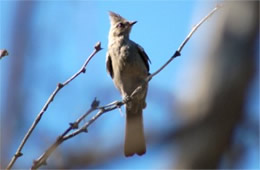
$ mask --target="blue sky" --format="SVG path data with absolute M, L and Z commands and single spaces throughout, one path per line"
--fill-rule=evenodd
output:
M 107 40 L 109 28 L 109 22 L 108 11 L 114 11 L 129 20 L 135 20 L 139 22 L 132 28 L 131 39 L 141 45 L 149 56 L 152 62 L 150 69 L 152 73 L 161 66 L 176 50 L 194 25 L 211 10 L 215 7 L 217 1 L 116 1 L 9 1 L 0 0 L 0 48 L 5 48 L 9 50 L 10 55 L 0 61 L 1 77 L 1 89 L 1 126 L 19 130 L 10 135 L 11 142 L 3 152 L 9 160 L 29 127 L 52 91 L 54 90 L 58 82 L 63 82 L 80 68 L 87 56 L 92 52 L 94 44 L 99 40 L 104 48 L 94 57 L 87 68 L 86 74 L 81 75 L 68 86 L 63 89 L 57 96 L 46 113 L 23 150 L 25 155 L 18 160 L 15 167 L 21 166 L 28 168 L 31 164 L 32 160 L 39 156 L 55 139 L 64 129 L 68 127 L 68 123 L 74 120 L 88 108 L 92 100 L 96 97 L 104 104 L 120 99 L 120 95 L 114 87 L 111 79 L 106 72 L 105 65 L 105 56 L 107 48 Z M 144 112 L 145 131 L 161 133 L 160 132 L 177 125 L 179 120 L 176 115 L 170 116 L 170 111 L 174 102 L 170 100 L 181 95 L 189 95 L 190 87 L 186 82 L 192 75 L 194 65 L 203 62 L 200 56 L 210 43 L 210 36 L 218 18 L 218 14 L 214 15 L 195 34 L 184 48 L 181 57 L 174 60 L 170 65 L 151 81 L 147 98 L 148 105 Z M 89 133 L 81 135 L 64 144 L 60 149 L 67 147 L 82 152 L 90 146 L 94 146 L 98 140 L 98 150 L 109 149 L 115 142 L 123 144 L 124 128 L 124 119 L 117 110 L 102 117 L 89 128 Z M 148 144 L 148 153 L 143 157 L 135 157 L 128 159 L 122 157 L 117 161 L 104 166 L 112 168 L 166 168 L 171 166 L 172 155 L 168 152 L 169 148 L 159 149 Z M 14 71 L 12 63 L 16 60 L 22 55 L 23 71 L 22 78 L 17 86 L 19 94 L 9 100 L 7 90 L 10 85 L 8 79 Z M 260 81 L 256 81 L 253 88 L 248 107 L 253 116 L 257 119 L 258 105 L 258 99 L 257 92 Z M 23 105 L 23 110 L 19 113 L 22 120 L 13 120 L 13 123 L 6 122 L 6 115 L 15 113 L 8 113 L 7 100 L 12 106 Z M 17 9 L 28 4 L 32 5 L 30 14 L 25 17 L 17 15 Z M 244 167 L 253 167 L 257 166 L 257 161 L 246 160 L 242 163 Z M 254 157 L 256 154 L 252 148 L 247 158 Z M 23 50 L 18 50 L 14 43 L 22 45 Z M 1 131 L 2 139 L 6 133 Z M 36 137 L 42 135 L 41 139 Z M 16 22 L 19 17 L 19 24 Z

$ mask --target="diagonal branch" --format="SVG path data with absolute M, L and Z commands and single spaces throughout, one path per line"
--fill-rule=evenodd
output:
M 147 81 L 151 81 L 149 80 L 160 72 L 175 58 L 181 55 L 181 52 L 184 47 L 191 37 L 200 26 L 211 16 L 221 7 L 222 7 L 221 5 L 217 5 L 210 13 L 201 20 L 198 24 L 194 26 L 188 35 L 179 47 L 178 49 L 170 59 L 160 68 L 155 72 L 149 76 L 148 75 Z
M 139 85 L 132 93 L 132 94 L 121 101 L 115 101 L 103 106 L 99 106 L 99 102 L 95 99 L 92 103 L 91 108 L 76 121 L 74 123 L 70 123 L 70 127 L 59 137 L 56 140 L 38 159 L 33 162 L 32 169 L 36 169 L 42 166 L 42 165 L 46 165 L 46 161 L 47 159 L 50 155 L 60 144 L 69 139 L 83 132 L 87 132 L 87 128 L 103 114 L 121 107 L 123 105 L 132 100 L 133 100 L 134 96 L 140 92 L 152 78 L 160 72 L 175 58 L 181 55 L 180 53 L 185 45 L 197 29 L 211 16 L 221 7 L 217 6 L 205 17 L 195 26 L 193 28 L 178 49 L 174 54 L 165 64 L 152 74 L 147 77 L 143 84 Z M 87 116 L 92 112 L 96 110 L 98 110 L 98 112 L 88 121 L 81 126 L 83 127 L 78 128 L 79 123 Z M 68 134 L 71 130 L 75 130 L 75 131 L 69 134 Z
M 201 20 L 198 24 L 193 27 L 191 31 L 183 42 L 180 46 L 177 51 L 180 53 L 185 45 L 188 41 L 190 38 L 199 27 L 210 17 L 220 8 L 223 6 L 220 4 L 218 4 L 210 13 Z
M 77 77 L 82 73 L 85 73 L 87 64 L 90 62 L 90 61 L 95 55 L 97 53 L 103 48 L 101 48 L 101 44 L 99 41 L 95 46 L 93 51 L 84 63 L 82 67 L 80 68 L 78 72 L 77 72 L 71 77 L 63 83 L 58 83 L 57 87 L 49 97 L 47 101 L 37 116 L 29 129 L 23 139 L 18 148 L 16 152 L 9 163 L 7 167 L 7 169 L 11 169 L 17 159 L 23 155 L 22 152 L 21 152 L 25 144 L 35 128 L 41 119 L 41 118 L 48 108 L 50 104 L 54 99 L 57 94 L 64 86 L 68 85 L 71 81 Z
M 114 110 L 120 107 L 125 103 L 123 102 L 118 102 L 120 101 L 113 102 L 107 105 L 101 106 L 99 108 L 99 101 L 98 101 L 95 99 L 94 99 L 89 110 L 85 113 L 73 123 L 70 123 L 70 127 L 65 130 L 61 136 L 59 136 L 53 144 L 36 160 L 34 160 L 31 169 L 36 169 L 42 166 L 47 164 L 46 160 L 57 147 L 65 141 L 83 132 L 88 132 L 87 128 L 104 113 Z M 83 124 L 81 128 L 78 129 L 80 121 L 81 122 L 87 116 L 92 112 L 96 110 L 98 110 L 98 113 L 94 116 L 87 122 Z M 68 133 L 73 130 L 75 130 L 75 131 L 69 134 Z

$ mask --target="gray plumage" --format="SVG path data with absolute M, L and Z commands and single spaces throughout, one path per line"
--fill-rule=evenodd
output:
M 149 58 L 141 46 L 137 44 L 129 39 L 129 35 L 132 27 L 137 21 L 132 22 L 128 21 L 116 13 L 110 12 L 110 21 L 111 25 L 109 35 L 109 41 L 107 54 L 106 61 L 106 67 L 108 72 L 113 80 L 114 84 L 120 92 L 122 98 L 124 98 L 131 95 L 134 90 L 140 85 L 141 85 L 149 74 Z M 139 93 L 138 93 L 133 100 L 126 104 L 126 125 L 125 144 L 124 151 L 126 156 L 131 156 L 135 154 L 142 155 L 146 152 L 145 137 L 144 138 L 143 122 L 142 111 L 146 106 L 145 100 L 147 92 L 148 85 L 146 85 L 144 89 Z

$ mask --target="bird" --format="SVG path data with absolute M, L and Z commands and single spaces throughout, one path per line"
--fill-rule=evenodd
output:
M 146 106 L 146 99 L 148 87 L 148 83 L 145 79 L 150 75 L 149 70 L 149 65 L 151 62 L 148 56 L 142 47 L 133 41 L 129 38 L 131 30 L 133 26 L 138 21 L 129 21 L 124 18 L 118 14 L 111 11 L 109 11 L 110 25 L 108 40 L 108 48 L 106 56 L 106 69 L 108 73 L 111 77 L 113 81 L 115 86 L 119 91 L 123 99 L 127 99 L 138 86 L 143 85 L 143 87 L 133 98 L 133 99 L 126 103 L 126 123 L 125 134 L 124 155 L 127 157 L 132 156 L 136 154 L 140 156 L 146 153 L 146 145 L 144 132 L 143 119 L 143 110 Z

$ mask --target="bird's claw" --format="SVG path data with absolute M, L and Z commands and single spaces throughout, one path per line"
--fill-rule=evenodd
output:
M 125 96 L 123 100 L 123 103 L 128 103 L 130 101 L 131 97 L 129 96 Z

